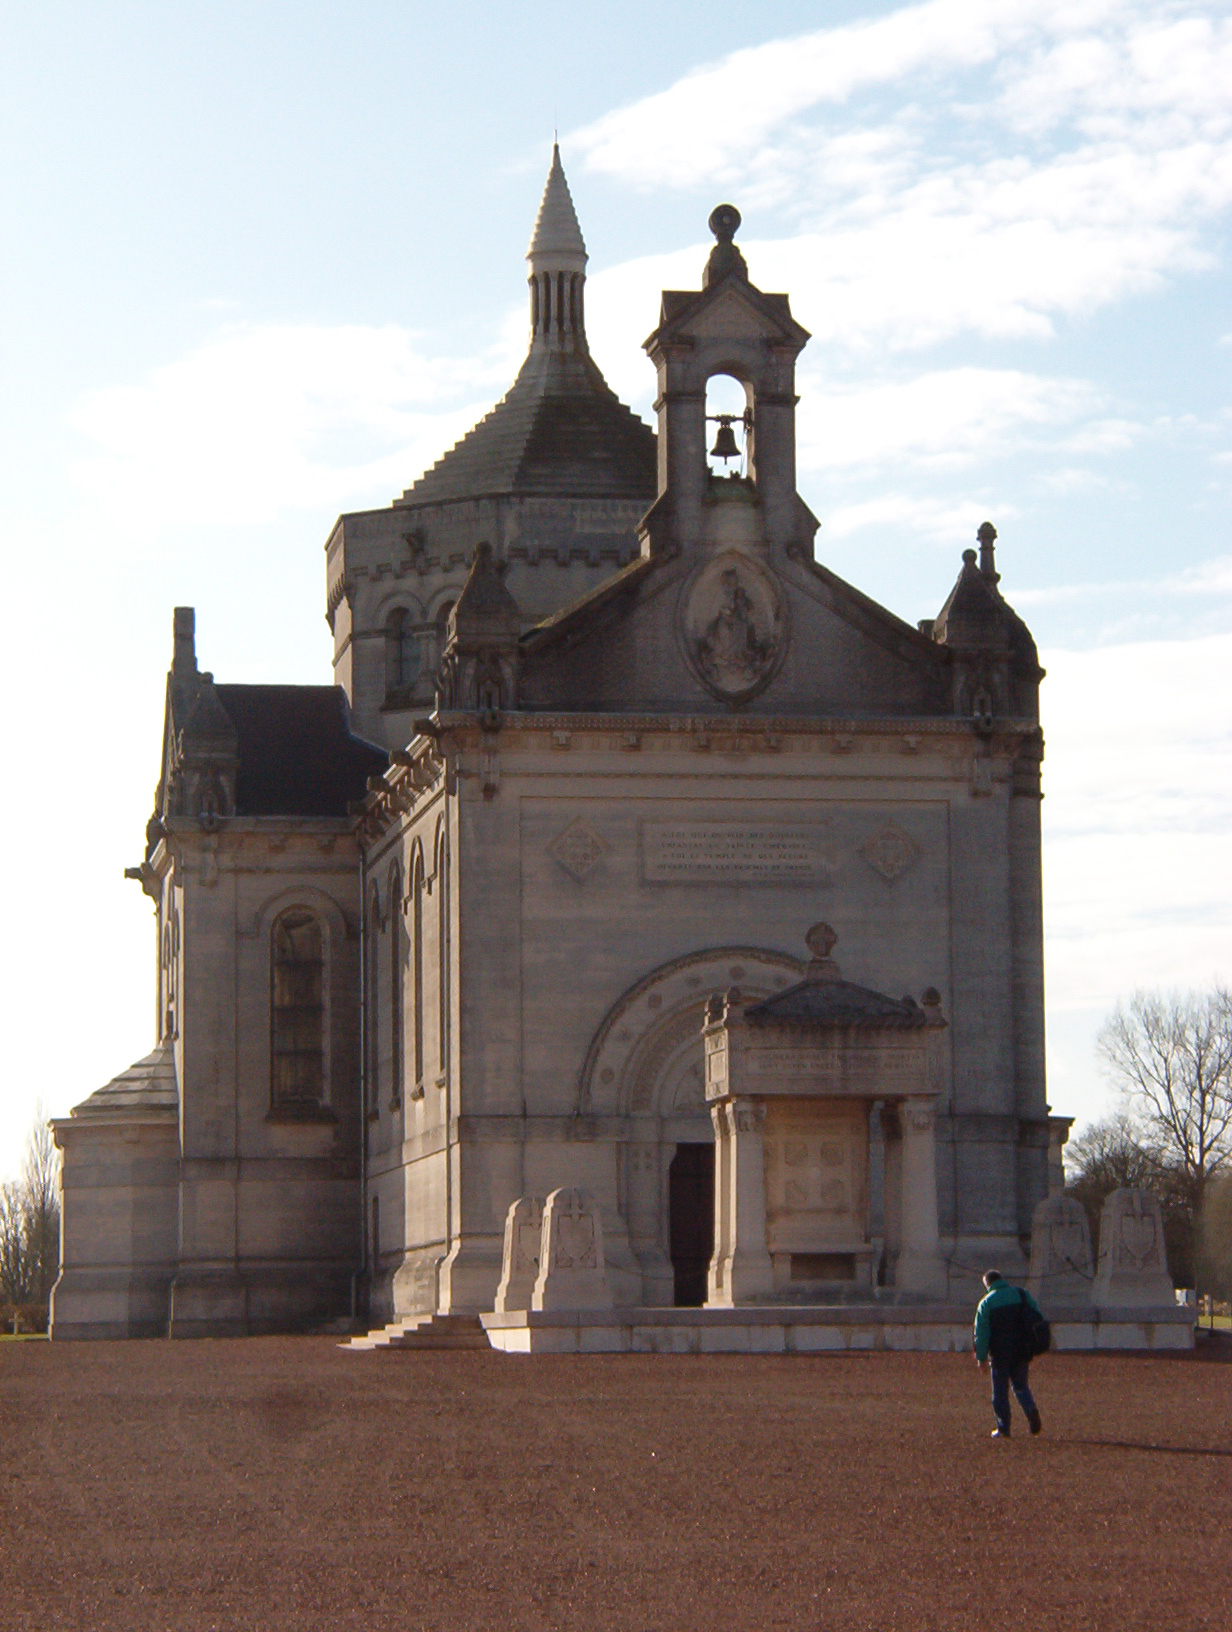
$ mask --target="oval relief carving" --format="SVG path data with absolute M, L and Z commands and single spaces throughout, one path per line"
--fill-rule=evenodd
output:
M 772 575 L 740 550 L 723 551 L 700 568 L 683 590 L 680 614 L 680 633 L 689 663 L 705 686 L 724 701 L 737 704 L 754 696 L 771 678 L 783 654 L 785 613 L 783 598 Z

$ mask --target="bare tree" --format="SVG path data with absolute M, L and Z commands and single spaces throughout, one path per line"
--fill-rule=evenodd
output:
M 1093 1242 L 1098 1238 L 1103 1206 L 1109 1195 L 1119 1188 L 1139 1188 L 1151 1190 L 1161 1203 L 1168 1263 L 1183 1284 L 1192 1284 L 1195 1277 L 1195 1222 L 1184 1184 L 1178 1184 L 1177 1173 L 1156 1141 L 1124 1111 L 1092 1125 L 1065 1145 L 1067 1189 L 1087 1210 Z
M 21 1176 L 0 1186 L 0 1300 L 17 1305 L 46 1304 L 58 1271 L 60 1214 L 59 1195 L 59 1157 L 45 1115 L 39 1107 L 29 1134 Z
M 1070 1186 L 1085 1184 L 1092 1192 L 1099 1192 L 1099 1201 L 1116 1189 L 1148 1187 L 1159 1178 L 1160 1161 L 1127 1115 L 1120 1112 L 1092 1125 L 1066 1144 L 1063 1152 Z
M 1203 1266 L 1206 1283 L 1214 1293 L 1232 1301 L 1232 1170 L 1217 1177 L 1209 1188 L 1203 1220 Z
M 1232 992 L 1218 987 L 1213 992 L 1166 995 L 1136 992 L 1126 1009 L 1119 1004 L 1100 1034 L 1098 1045 L 1115 1081 L 1125 1094 L 1130 1117 L 1137 1126 L 1146 1152 L 1180 1180 L 1189 1206 L 1200 1216 L 1211 1179 L 1232 1164 Z

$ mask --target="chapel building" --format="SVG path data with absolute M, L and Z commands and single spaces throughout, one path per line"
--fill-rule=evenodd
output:
M 903 1294 L 964 1298 L 989 1261 L 1014 1273 L 1069 1125 L 1045 1103 L 1040 834 L 1039 662 L 1030 634 L 1002 597 L 987 523 L 935 619 L 909 626 L 815 559 L 816 522 L 795 488 L 795 361 L 808 340 L 784 295 L 760 291 L 733 239 L 740 216 L 723 205 L 710 218 L 716 239 L 697 289 L 666 291 L 645 348 L 658 376 L 656 432 L 616 399 L 587 350 L 584 306 L 586 251 L 557 151 L 528 251 L 531 345 L 503 401 L 389 507 L 341 516 L 326 545 L 326 608 L 335 646 L 333 686 L 221 684 L 199 667 L 192 609 L 176 609 L 159 782 L 137 878 L 157 915 L 156 1047 L 53 1125 L 63 1156 L 63 1266 L 53 1296 L 52 1337 L 228 1335 L 493 1309 L 510 1204 L 572 1185 L 597 1199 L 613 1296 L 620 1305 L 701 1304 L 714 1245 L 716 1119 L 708 1108 L 703 1032 L 718 994 L 789 1025 L 806 1009 L 854 1032 L 866 1023 L 927 1029 L 930 1081 L 904 1132 L 889 1047 L 872 1054 L 860 1101 L 823 1127 L 766 1126 L 764 1163 L 771 1249 L 761 1296 L 814 1299 Z M 907 1148 L 936 1220 L 928 1265 L 907 1271 L 898 1177 Z M 744 407 L 720 407 L 734 380 Z

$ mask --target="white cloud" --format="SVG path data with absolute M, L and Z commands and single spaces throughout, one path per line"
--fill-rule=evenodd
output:
M 1079 314 L 1157 287 L 1167 276 L 1213 263 L 1205 225 L 1232 203 L 1232 22 L 1161 0 L 1082 5 L 1036 0 L 935 0 L 880 18 L 744 50 L 684 77 L 665 91 L 598 120 L 569 139 L 590 165 L 629 184 L 672 190 L 707 185 L 733 190 L 749 209 L 787 216 L 798 229 L 787 238 L 745 244 L 756 283 L 791 289 L 802 321 L 820 338 L 852 347 L 929 345 L 963 332 L 1005 338 L 1049 335 L 1057 316 Z M 694 282 L 704 245 L 690 251 Z
M 1008 45 L 1019 44 L 1048 23 L 1067 31 L 1086 19 L 1102 19 L 1114 8 L 1110 3 L 1062 6 L 1051 0 L 932 0 L 873 21 L 822 30 L 737 51 L 715 63 L 693 70 L 665 91 L 608 114 L 569 137 L 569 144 L 584 149 L 593 168 L 613 175 L 671 187 L 723 180 L 751 159 L 774 130 L 817 104 L 844 105 L 862 91 L 894 83 L 922 71 L 978 67 L 991 63 Z
M 1036 435 L 1067 426 L 1090 413 L 1098 401 L 1091 386 L 1082 380 L 1038 376 L 1019 371 L 963 367 L 923 374 L 910 379 L 858 384 L 845 389 L 826 388 L 819 378 L 805 379 L 806 395 L 800 411 L 799 463 L 802 470 L 867 469 L 908 461 L 928 470 L 955 470 L 1013 447 L 1017 452 Z
M 965 500 L 956 501 L 902 493 L 885 493 L 872 498 L 838 506 L 825 517 L 822 547 L 824 553 L 825 541 L 837 541 L 868 528 L 893 528 L 914 539 L 922 537 L 952 546 L 956 540 L 973 539 L 978 525 L 988 516 L 988 503 Z M 998 506 L 998 515 L 1003 522 L 1018 515 L 1014 508 L 1003 503 Z
M 1049 1021 L 1050 1100 L 1058 1110 L 1086 1118 L 1099 1114 L 1105 1094 L 1094 1056 L 1095 1032 L 1116 1001 L 1138 988 L 1202 987 L 1217 977 L 1232 977 L 1232 871 L 1226 865 L 1232 819 L 1232 633 L 1205 638 L 1121 645 L 1093 651 L 1045 651 L 1042 705 L 1046 740 L 1044 826 L 1046 968 Z
M 92 391 L 75 405 L 69 422 L 93 447 L 75 465 L 74 478 L 103 512 L 137 534 L 189 520 L 216 524 L 264 522 L 287 510 L 386 502 L 472 425 L 509 381 L 503 349 L 484 358 L 429 359 L 418 349 L 416 337 L 403 329 L 273 325 L 230 328 L 196 350 L 153 371 L 142 381 Z
M 1024 607 L 1031 605 L 1054 605 L 1061 602 L 1098 600 L 1125 594 L 1154 598 L 1162 595 L 1207 600 L 1213 597 L 1232 596 L 1232 556 L 1220 556 L 1159 579 L 1109 580 L 1098 582 L 1079 582 L 1021 591 L 1016 594 L 1015 603 Z

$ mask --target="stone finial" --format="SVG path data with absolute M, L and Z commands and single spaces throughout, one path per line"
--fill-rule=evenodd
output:
M 613 1298 L 606 1278 L 600 1212 L 594 1199 L 586 1190 L 560 1188 L 548 1194 L 542 1217 L 538 1269 L 531 1297 L 532 1311 L 612 1308 Z
M 805 935 L 805 941 L 813 955 L 806 971 L 806 980 L 811 983 L 816 982 L 834 981 L 840 979 L 839 965 L 829 956 L 838 938 L 831 926 L 823 922 L 812 926 Z
M 703 277 L 703 288 L 708 288 L 729 275 L 733 274 L 748 282 L 748 269 L 745 259 L 732 240 L 741 223 L 741 214 L 732 204 L 720 204 L 711 213 L 708 224 L 717 241 L 708 258 Z
M 178 677 L 197 674 L 197 662 L 195 650 L 195 609 L 191 607 L 175 607 L 173 614 L 173 654 L 172 673 Z
M 528 1311 L 540 1264 L 540 1248 L 545 1201 L 542 1197 L 522 1196 L 512 1203 L 506 1217 L 501 1278 L 494 1303 L 495 1312 Z
M 925 989 L 921 996 L 921 1004 L 925 1017 L 925 1024 L 934 1027 L 944 1027 L 947 1023 L 944 1018 L 941 1007 L 941 994 L 934 986 Z
M 980 546 L 979 569 L 985 579 L 994 584 L 1000 580 L 995 568 L 995 541 L 998 535 L 996 529 L 989 521 L 984 521 L 977 531 L 977 540 Z

